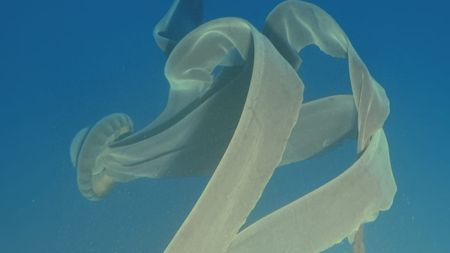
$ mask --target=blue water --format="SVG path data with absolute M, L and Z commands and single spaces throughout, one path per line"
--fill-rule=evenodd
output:
M 80 129 L 113 112 L 125 112 L 132 117 L 138 129 L 146 125 L 164 108 L 169 87 L 163 73 L 165 58 L 153 41 L 152 28 L 172 3 L 167 1 L 27 1 L 0 2 L 0 136 L 2 141 L 0 156 L 0 252 L 32 253 L 77 252 L 162 252 L 207 182 L 206 178 L 158 180 L 143 179 L 117 187 L 105 200 L 96 203 L 85 200 L 77 190 L 75 171 L 69 160 L 69 146 L 73 136 Z M 390 144 L 392 165 L 399 189 L 391 210 L 382 213 L 376 221 L 366 227 L 366 252 L 402 253 L 450 252 L 450 93 L 449 82 L 450 37 L 448 7 L 447 1 L 352 1 L 312 1 L 330 13 L 343 28 L 375 78 L 384 86 L 391 100 L 391 113 L 385 127 Z M 221 1 L 205 0 L 206 17 L 239 16 L 249 20 L 259 28 L 267 14 L 279 1 L 233 0 Z M 293 196 L 297 182 L 290 182 L 289 171 L 270 182 L 269 195 L 259 208 L 274 209 L 285 196 Z M 306 172 L 299 184 L 312 182 L 315 178 Z M 311 87 L 304 96 L 312 96 L 324 90 Z M 350 252 L 345 243 L 331 252 Z M 330 94 L 341 91 L 341 87 L 326 86 Z M 314 68 L 320 78 L 320 58 Z M 308 71 L 308 78 L 314 79 L 314 73 Z M 329 60 L 340 69 L 339 64 Z

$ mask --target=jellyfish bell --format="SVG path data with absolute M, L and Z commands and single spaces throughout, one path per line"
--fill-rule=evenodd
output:
M 78 187 L 83 196 L 90 200 L 98 200 L 104 197 L 112 188 L 116 181 L 112 176 L 108 175 L 106 168 L 108 163 L 113 162 L 109 159 L 104 159 L 105 154 L 112 143 L 131 132 L 133 128 L 131 120 L 124 114 L 117 113 L 104 118 L 91 128 L 85 128 L 79 131 L 72 141 L 71 148 L 71 159 L 74 166 L 77 170 L 77 177 Z

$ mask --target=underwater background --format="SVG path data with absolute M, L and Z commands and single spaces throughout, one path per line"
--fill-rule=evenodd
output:
M 0 252 L 63 252 L 67 253 L 84 252 L 162 252 L 188 213 L 207 182 L 207 178 L 143 179 L 118 186 L 101 202 L 89 202 L 77 190 L 76 173 L 70 162 L 69 147 L 73 137 L 81 128 L 92 125 L 104 116 L 114 112 L 125 112 L 134 120 L 136 130 L 142 128 L 160 113 L 167 100 L 168 84 L 164 76 L 165 57 L 155 44 L 152 35 L 153 27 L 166 12 L 173 1 L 115 1 L 48 1 L 19 0 L 0 3 L 0 135 L 2 142 L 0 149 Z M 450 252 L 450 98 L 449 65 L 450 53 L 449 4 L 445 1 L 323 1 L 312 1 L 333 16 L 345 31 L 372 74 L 384 87 L 391 101 L 391 113 L 385 125 L 390 148 L 391 161 L 398 188 L 391 210 L 381 213 L 376 221 L 365 226 L 366 252 L 403 253 L 420 252 Z M 254 219 L 300 196 L 336 175 L 352 162 L 343 160 L 339 153 L 332 153 L 295 166 L 300 168 L 285 168 L 272 179 L 265 194 L 250 218 Z M 309 100 L 317 97 L 350 91 L 345 61 L 325 57 L 316 49 L 312 48 L 303 53 L 304 64 L 300 72 L 305 84 L 305 98 Z M 244 17 L 260 29 L 268 13 L 281 1 L 231 0 L 223 1 L 205 0 L 205 20 L 227 16 Z M 352 252 L 345 241 L 326 252 Z M 314 168 L 324 166 L 323 174 L 314 173 Z

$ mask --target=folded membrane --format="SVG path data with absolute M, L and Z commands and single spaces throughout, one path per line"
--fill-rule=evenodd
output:
M 234 18 L 217 19 L 201 25 L 201 0 L 177 0 L 155 29 L 154 35 L 160 48 L 169 56 L 165 71 L 170 87 L 168 104 L 160 116 L 146 128 L 134 133 L 131 120 L 125 114 L 114 114 L 103 119 L 89 130 L 84 129 L 75 137 L 71 147 L 71 159 L 78 172 L 78 183 L 81 193 L 87 198 L 93 200 L 101 199 L 118 182 L 124 182 L 143 177 L 156 178 L 170 176 L 212 175 L 205 189 L 192 210 L 164 252 L 320 252 L 348 237 L 352 240 L 353 236 L 364 223 L 375 220 L 379 211 L 390 209 L 396 189 L 390 165 L 388 145 L 382 126 L 389 113 L 389 101 L 384 90 L 370 74 L 343 31 L 331 17 L 317 6 L 299 1 L 286 1 L 277 6 L 268 16 L 262 34 L 245 20 Z M 260 198 L 276 167 L 312 157 L 346 138 L 357 136 L 358 159 L 339 176 L 308 194 L 257 221 L 241 231 L 247 217 Z M 326 54 L 347 59 L 353 95 L 332 96 L 302 105 L 303 84 L 296 71 L 302 62 L 298 54 L 303 48 L 314 43 Z M 221 72 L 216 77 L 213 72 L 221 66 Z

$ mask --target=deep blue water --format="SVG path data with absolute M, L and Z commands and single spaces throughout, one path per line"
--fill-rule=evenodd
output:
M 132 116 L 137 129 L 146 125 L 163 109 L 167 99 L 168 85 L 163 74 L 165 58 L 152 39 L 152 28 L 170 6 L 171 1 L 22 1 L 0 2 L 0 113 L 1 117 L 0 236 L 0 252 L 85 252 L 162 252 L 196 200 L 208 179 L 204 178 L 157 180 L 143 179 L 117 187 L 105 200 L 96 203 L 85 200 L 77 190 L 75 171 L 69 160 L 69 144 L 78 130 L 113 112 L 124 112 Z M 399 188 L 391 210 L 381 213 L 378 219 L 366 227 L 367 252 L 399 253 L 404 252 L 450 252 L 450 100 L 449 96 L 450 22 L 447 1 L 312 1 L 330 13 L 343 28 L 373 75 L 385 88 L 391 101 L 391 113 L 385 128 L 389 140 L 392 165 Z M 205 0 L 206 19 L 227 16 L 241 16 L 260 28 L 267 14 L 279 1 L 233 0 L 221 1 Z M 314 174 L 306 170 L 304 176 L 289 170 L 270 182 L 267 197 L 259 207 L 261 214 L 302 193 L 297 187 L 301 184 L 314 184 Z M 342 62 L 335 62 L 311 50 L 311 70 L 305 69 L 305 85 L 307 80 L 336 81 L 334 74 L 322 80 L 321 68 L 335 69 L 337 76 L 343 68 Z M 313 97 L 322 92 L 331 94 L 343 89 L 329 85 L 325 88 L 309 87 L 304 95 Z M 331 252 L 350 252 L 345 243 Z M 319 166 L 321 162 L 310 161 L 311 165 Z

